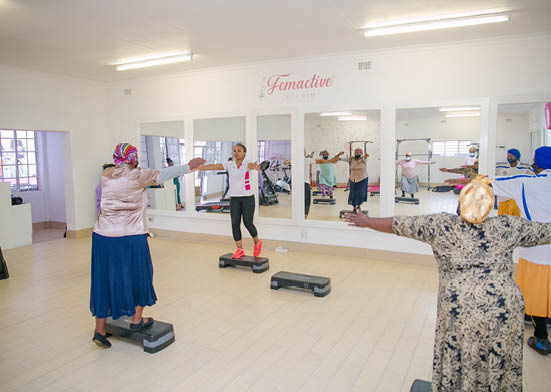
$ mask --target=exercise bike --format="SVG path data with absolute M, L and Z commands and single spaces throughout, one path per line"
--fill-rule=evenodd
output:
M 278 164 L 271 169 L 274 170 L 276 174 L 276 180 L 274 188 L 276 192 L 281 192 L 290 194 L 291 190 L 291 179 L 287 173 L 291 168 L 290 164 L 283 166 Z M 278 172 L 279 174 L 279 169 L 283 170 L 284 176 L 282 179 L 279 179 Z

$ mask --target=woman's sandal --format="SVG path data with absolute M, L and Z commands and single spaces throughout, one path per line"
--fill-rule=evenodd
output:
M 139 323 L 136 324 L 130 323 L 130 327 L 129 327 L 132 332 L 136 332 L 141 330 L 150 326 L 154 323 L 154 319 L 150 317 L 149 316 L 148 321 L 144 322 L 143 320 L 145 320 L 142 318 Z

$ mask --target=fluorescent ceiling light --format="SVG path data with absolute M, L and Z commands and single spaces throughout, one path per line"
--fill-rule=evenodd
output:
M 368 117 L 364 116 L 345 116 L 343 117 L 338 117 L 337 121 L 366 121 Z
M 470 111 L 478 111 L 481 109 L 478 107 L 444 107 L 439 109 L 440 112 L 451 112 Z
M 492 23 L 502 22 L 510 20 L 510 14 L 506 13 L 486 13 L 488 14 L 465 16 L 449 15 L 436 17 L 419 22 L 397 24 L 393 23 L 376 27 L 369 27 L 363 30 L 364 36 L 369 37 L 396 34 L 402 33 L 441 29 Z
M 167 64 L 188 61 L 192 60 L 193 54 L 185 53 L 187 54 L 176 54 L 159 56 L 152 58 L 146 58 L 130 60 L 122 63 L 116 64 L 116 70 L 119 71 L 148 67 Z
M 480 116 L 480 112 L 473 112 L 471 113 L 454 113 L 446 114 L 445 116 L 446 118 L 459 117 L 473 117 Z
M 325 113 L 320 113 L 320 116 L 348 116 L 352 115 L 352 112 L 323 112 Z

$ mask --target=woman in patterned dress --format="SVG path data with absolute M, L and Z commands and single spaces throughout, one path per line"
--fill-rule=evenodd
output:
M 520 291 L 512 277 L 512 252 L 515 247 L 531 247 L 551 243 L 551 224 L 530 221 L 520 217 L 503 215 L 486 219 L 487 214 L 493 207 L 494 194 L 488 186 L 488 205 L 480 223 L 471 223 L 464 218 L 464 208 L 479 208 L 474 198 L 469 203 L 460 201 L 461 216 L 448 213 L 438 213 L 429 215 L 382 218 L 370 218 L 364 215 L 350 214 L 344 217 L 352 225 L 400 235 L 430 244 L 438 264 L 439 280 L 437 316 L 433 364 L 432 391 L 480 391 L 522 391 L 522 366 L 524 319 L 524 302 Z M 472 186 L 467 186 L 462 191 L 462 195 Z

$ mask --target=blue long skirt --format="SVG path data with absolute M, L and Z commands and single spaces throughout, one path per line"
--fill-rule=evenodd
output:
M 358 182 L 349 181 L 350 188 L 349 191 L 348 204 L 354 206 L 359 206 L 363 203 L 367 201 L 368 185 L 368 177 L 363 180 Z
M 90 311 L 94 317 L 103 318 L 111 316 L 116 319 L 123 315 L 132 316 L 135 312 L 135 306 L 152 306 L 157 300 L 153 285 L 153 268 L 146 234 L 117 237 L 108 237 L 93 233 L 92 243 Z

